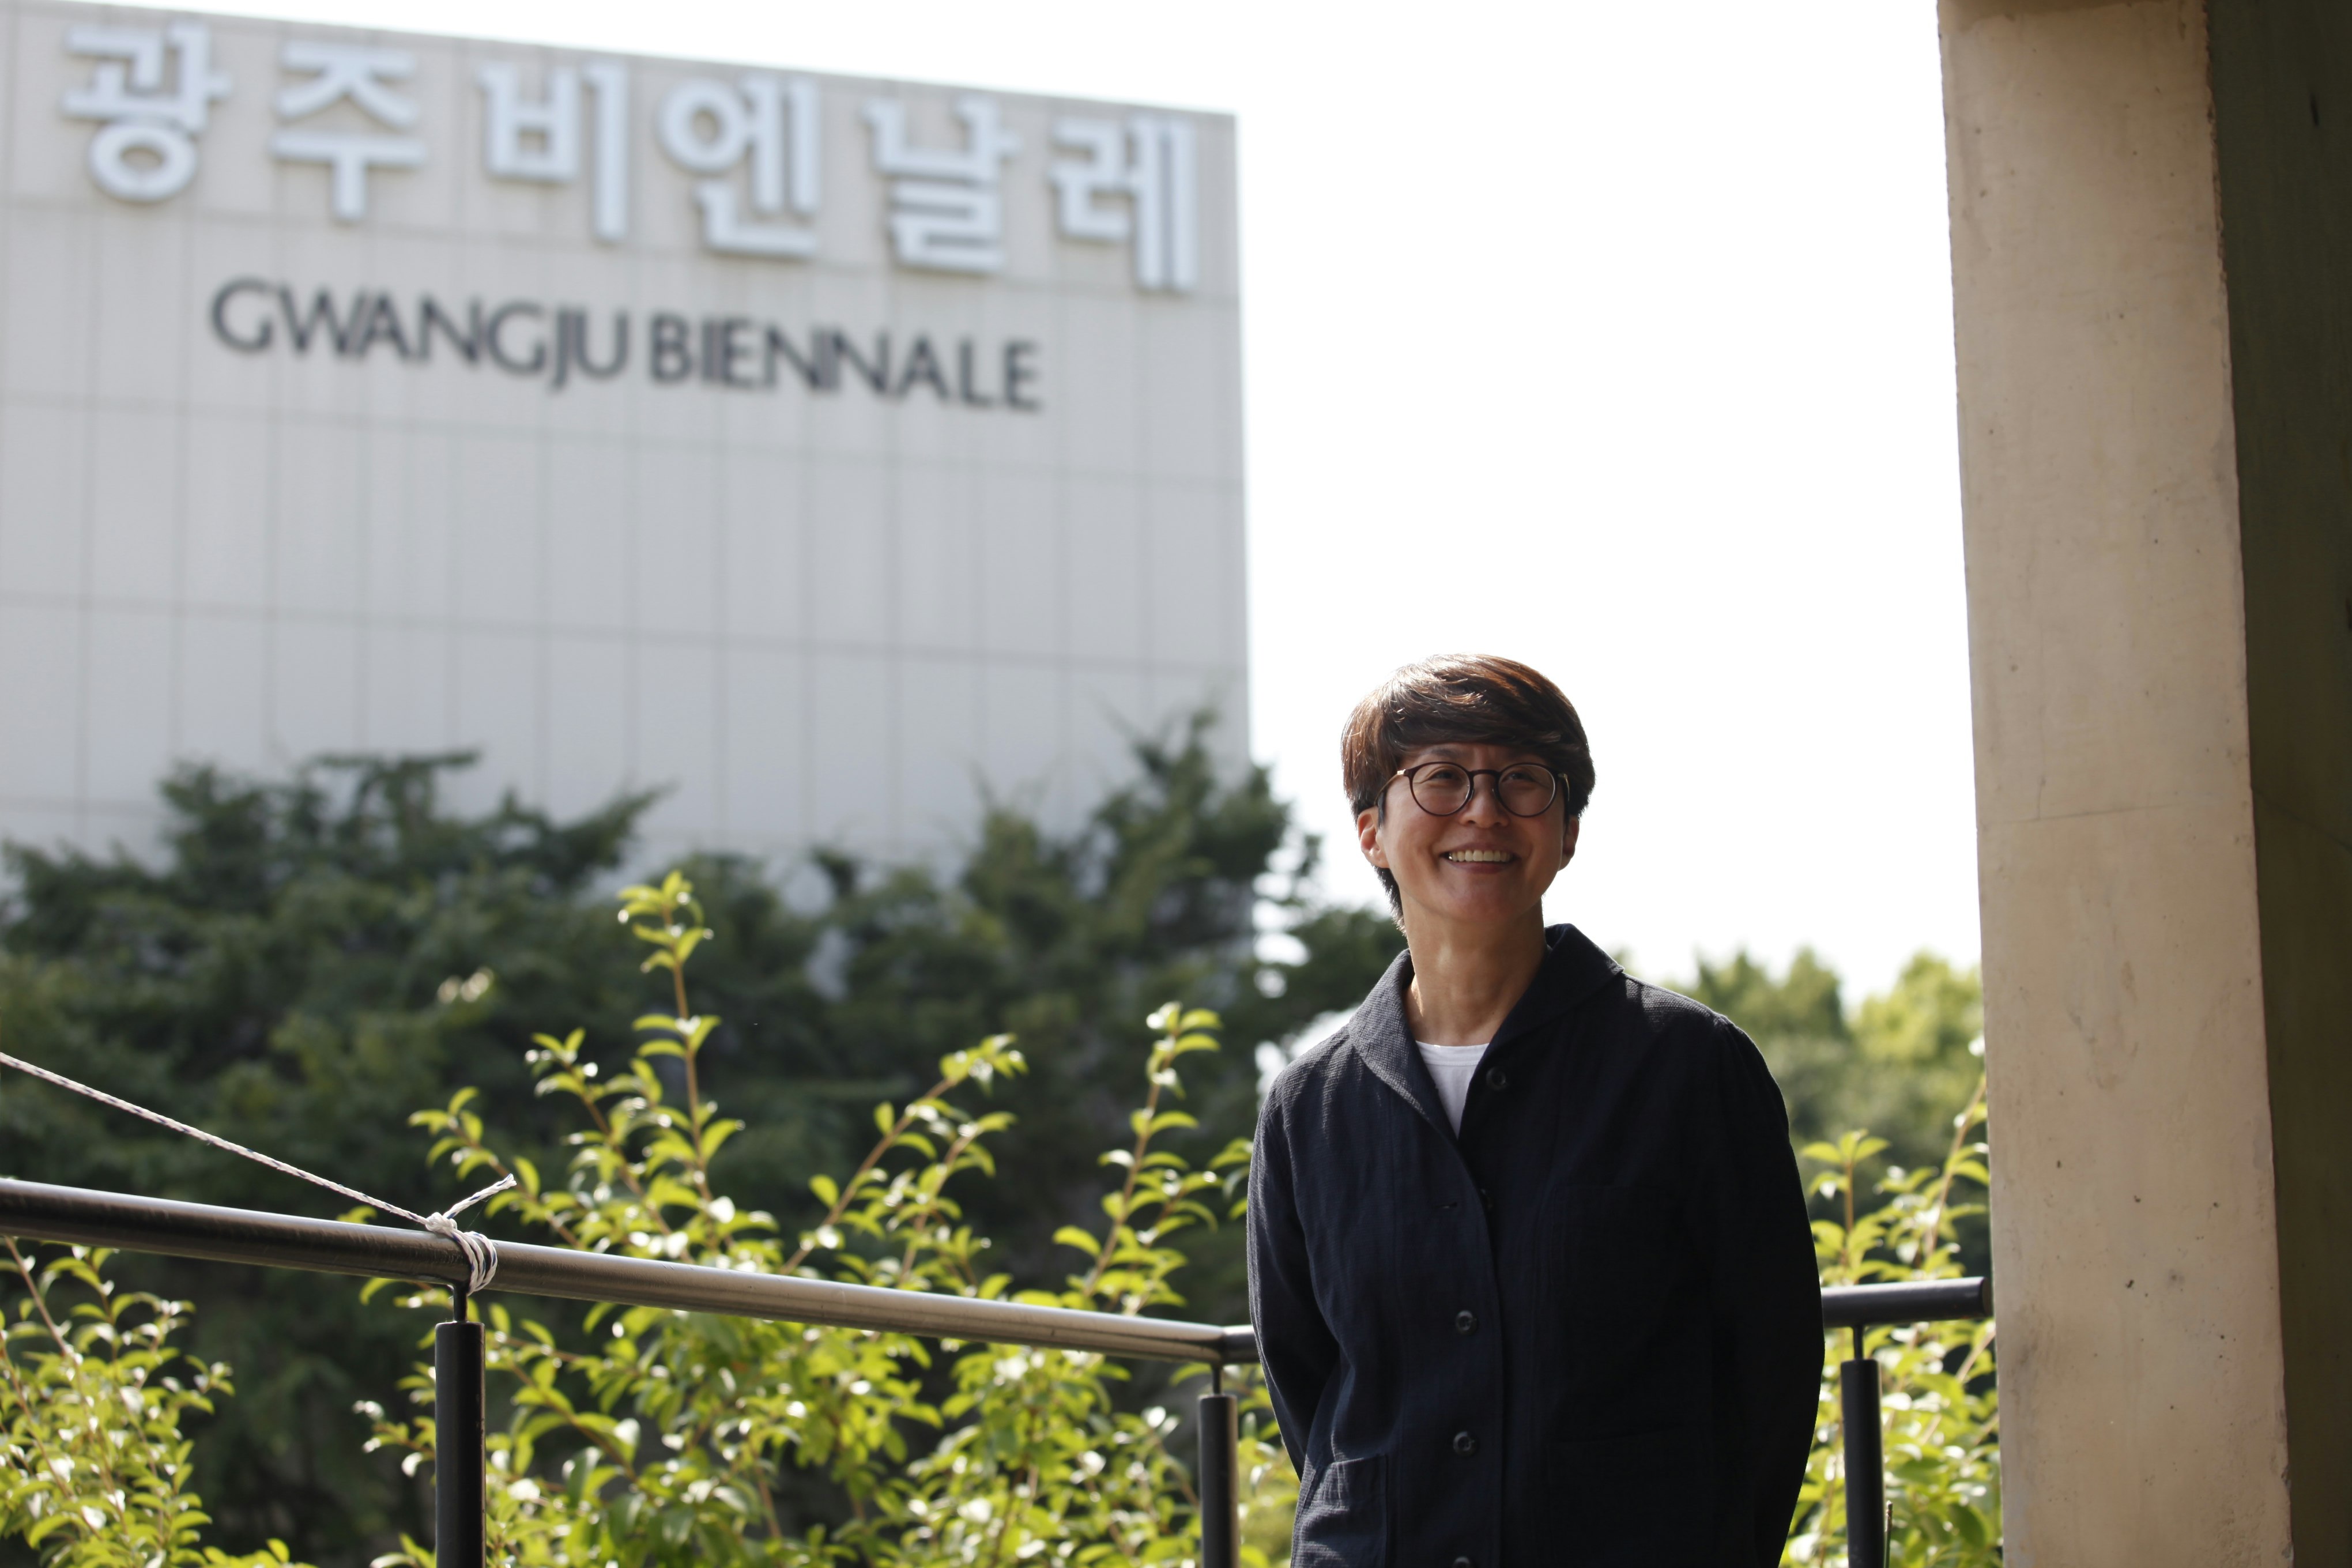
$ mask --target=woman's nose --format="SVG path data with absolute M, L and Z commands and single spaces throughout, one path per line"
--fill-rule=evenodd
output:
M 1500 821 L 1507 814 L 1499 796 L 1500 775 L 1483 773 L 1471 776 L 1471 795 L 1457 816 L 1465 820 L 1487 822 Z

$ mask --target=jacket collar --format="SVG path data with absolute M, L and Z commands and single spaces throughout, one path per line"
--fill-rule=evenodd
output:
M 1453 1135 L 1409 1026 L 1404 998 L 1413 973 L 1409 951 L 1399 955 L 1354 1015 L 1349 1028 L 1350 1042 L 1371 1072 L 1440 1131 Z M 1547 930 L 1547 955 L 1538 973 L 1494 1037 L 1491 1051 L 1554 1021 L 1622 972 L 1618 964 L 1572 925 L 1563 924 Z

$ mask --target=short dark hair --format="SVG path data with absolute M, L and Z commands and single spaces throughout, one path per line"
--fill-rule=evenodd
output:
M 1358 704 L 1342 730 L 1341 758 L 1344 783 L 1354 811 L 1381 808 L 1389 784 L 1410 752 L 1440 743 L 1488 743 L 1518 747 L 1536 755 L 1560 778 L 1570 819 L 1582 816 L 1596 779 L 1587 736 L 1573 705 L 1553 682 L 1527 664 L 1485 654 L 1427 658 L 1399 668 Z M 1384 868 L 1377 871 L 1393 908 L 1402 914 L 1402 899 L 1393 877 Z

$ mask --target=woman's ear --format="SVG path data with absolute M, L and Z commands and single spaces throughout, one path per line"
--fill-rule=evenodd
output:
M 1577 847 L 1580 826 L 1580 817 L 1570 817 L 1565 821 L 1561 856 L 1561 862 L 1564 867 L 1572 860 Z
M 1385 853 L 1379 842 L 1380 813 L 1376 807 L 1360 811 L 1356 817 L 1360 849 L 1369 863 L 1376 868 L 1387 869 Z

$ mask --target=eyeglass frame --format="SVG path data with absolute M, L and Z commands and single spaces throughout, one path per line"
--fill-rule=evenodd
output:
M 1400 778 L 1407 783 L 1409 798 L 1426 815 L 1442 818 L 1456 816 L 1467 809 L 1477 795 L 1476 779 L 1486 775 L 1496 781 L 1488 789 L 1495 801 L 1506 813 L 1523 821 L 1542 816 L 1561 796 L 1565 781 L 1558 770 L 1546 767 L 1540 769 L 1552 782 L 1552 792 L 1542 805 L 1532 813 L 1520 813 L 1510 807 L 1501 795 L 1500 778 L 1505 772 L 1540 764 L 1515 763 L 1500 769 L 1472 769 L 1447 759 L 1432 759 L 1392 773 L 1383 787 L 1383 795 Z M 1434 811 L 1420 801 L 1412 776 L 1427 769 L 1439 766 L 1453 767 L 1464 772 L 1469 780 L 1469 789 L 1461 804 L 1449 812 Z

